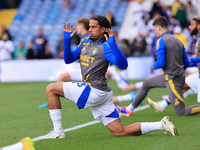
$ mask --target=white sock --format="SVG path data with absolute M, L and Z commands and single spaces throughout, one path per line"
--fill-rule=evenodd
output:
M 130 105 L 126 107 L 128 111 L 133 112 L 134 108 L 135 107 L 131 104 L 133 103 L 129 104 Z
M 142 87 L 143 83 L 143 81 L 139 82 L 138 82 L 134 84 L 135 88 L 136 89 L 140 89 Z
M 62 118 L 61 109 L 51 109 L 53 110 L 49 110 L 50 116 L 54 126 L 54 131 L 58 133 L 62 132 L 63 131 L 62 124 Z
M 2 150 L 23 150 L 23 143 L 22 142 L 18 142 L 18 143 L 8 146 L 2 148 Z M 1 149 L 1 148 L 0 147 L 0 149 Z
M 163 110 L 170 104 L 166 98 L 165 100 L 163 100 L 158 104 L 161 110 Z
M 131 101 L 132 97 L 130 94 L 126 94 L 126 95 L 117 96 L 118 100 L 118 102 L 129 101 Z
M 162 122 L 158 121 L 160 122 L 147 122 L 141 123 L 141 130 L 142 134 L 146 134 L 153 131 L 158 130 L 162 130 L 163 129 L 162 124 Z

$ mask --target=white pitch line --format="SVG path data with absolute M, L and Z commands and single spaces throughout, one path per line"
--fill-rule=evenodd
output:
M 67 132 L 79 129 L 85 127 L 99 123 L 101 122 L 97 120 L 93 120 L 95 121 L 88 122 L 80 125 L 75 126 L 70 128 L 64 129 L 64 132 Z M 150 107 L 151 106 L 147 104 L 147 105 L 142 106 L 138 108 L 134 109 L 134 112 L 140 111 L 146 109 Z M 41 140 L 43 140 L 39 137 L 34 138 L 32 139 L 34 143 L 35 142 Z M 122 116 L 124 115 L 120 113 L 119 115 Z

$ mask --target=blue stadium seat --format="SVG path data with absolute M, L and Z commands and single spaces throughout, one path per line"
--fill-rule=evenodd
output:
M 17 15 L 16 15 L 11 24 L 9 30 L 11 34 L 14 38 L 15 45 L 19 43 L 21 39 L 25 41 L 23 42 L 27 42 L 32 39 L 33 35 L 36 35 L 39 28 L 43 28 L 45 34 L 49 37 L 49 41 L 51 46 L 51 51 L 55 51 L 55 46 L 60 38 L 60 36 L 63 31 L 63 26 L 66 22 L 70 21 L 75 28 L 77 19 L 81 17 L 89 17 L 90 10 L 94 10 L 96 15 L 105 15 L 105 10 L 108 9 L 111 11 L 114 16 L 117 23 L 117 26 L 111 28 L 118 31 L 120 27 L 124 17 L 128 4 L 128 2 L 118 2 L 118 0 L 112 0 L 112 2 L 105 0 L 71 0 L 74 7 L 73 9 L 63 9 L 62 6 L 63 0 L 43 0 L 45 1 L 37 0 L 22 0 L 19 6 Z M 20 28 L 20 33 L 19 31 Z

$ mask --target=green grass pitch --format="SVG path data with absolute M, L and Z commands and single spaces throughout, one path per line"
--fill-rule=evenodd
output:
M 172 149 L 187 149 L 194 150 L 200 148 L 200 123 L 199 114 L 194 116 L 182 117 L 177 116 L 172 106 L 170 106 L 162 113 L 155 113 L 151 107 L 147 109 L 133 113 L 134 114 L 130 117 L 121 116 L 122 122 L 125 126 L 137 122 L 145 122 L 158 121 L 167 115 L 171 117 L 175 126 L 178 128 L 179 134 L 176 138 L 168 134 L 164 136 L 162 131 L 156 131 L 145 135 L 133 137 L 115 137 L 106 129 L 102 123 L 100 123 L 72 131 L 66 133 L 66 139 L 56 140 L 42 140 L 35 142 L 35 146 L 36 150 L 97 150 L 130 150 L 134 149 L 136 150 L 145 149 L 152 150 L 161 149 L 165 150 Z M 0 83 L 0 147 L 10 145 L 16 143 L 21 139 L 27 136 L 34 138 L 46 134 L 54 128 L 50 118 L 48 108 L 40 109 L 37 107 L 41 104 L 46 103 L 45 89 L 49 82 L 33 82 L 31 83 Z M 79 110 L 74 103 L 61 97 L 62 108 L 63 124 L 64 129 L 72 127 L 81 124 L 89 122 L 94 120 L 89 108 Z M 155 88 L 150 91 L 147 96 L 151 97 L 154 100 L 161 100 L 161 94 L 167 94 L 166 88 Z M 114 96 L 124 94 L 117 88 L 116 83 L 110 79 L 109 84 L 113 90 Z M 196 97 L 198 96 L 194 95 L 186 99 L 186 107 L 197 104 Z M 121 106 L 129 104 L 131 102 L 125 102 L 118 104 Z M 143 102 L 143 105 L 147 105 L 146 97 Z M 131 80 L 132 84 L 137 81 Z

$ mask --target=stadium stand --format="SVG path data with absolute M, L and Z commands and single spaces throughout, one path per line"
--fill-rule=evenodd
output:
M 63 0 L 44 0 L 46 1 L 38 0 L 22 0 L 18 9 L 18 11 L 9 28 L 9 30 L 13 38 L 14 45 L 17 46 L 21 41 L 25 44 L 32 39 L 33 35 L 36 34 L 38 29 L 41 28 L 43 29 L 45 35 L 48 36 L 51 51 L 55 56 L 56 52 L 55 48 L 60 36 L 62 29 L 62 25 L 68 21 L 69 21 L 75 26 L 77 19 L 81 17 L 85 17 L 89 18 L 89 12 L 94 9 L 95 15 L 105 15 L 105 12 L 108 8 L 116 19 L 117 25 L 112 29 L 118 31 L 119 31 L 128 6 L 128 1 L 124 1 L 112 0 L 112 4 L 110 1 L 104 0 L 98 1 L 100 0 L 72 0 L 71 2 L 74 8 L 70 9 L 66 9 L 62 7 Z

